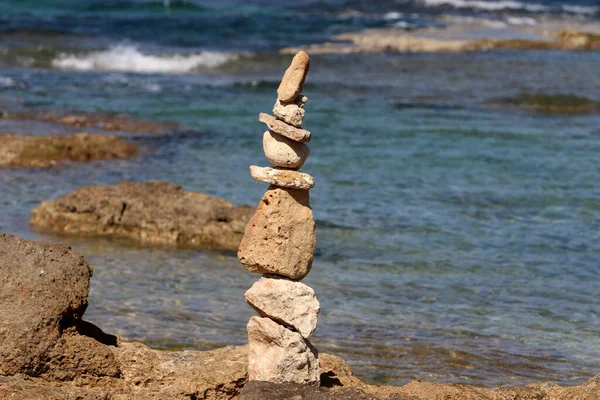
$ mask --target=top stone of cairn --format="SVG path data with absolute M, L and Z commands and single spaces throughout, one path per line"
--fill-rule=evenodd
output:
M 293 58 L 289 67 L 285 72 L 278 89 L 277 88 L 278 98 L 281 102 L 292 102 L 302 91 L 304 82 L 309 69 L 310 62 L 310 58 L 306 52 L 300 50 Z

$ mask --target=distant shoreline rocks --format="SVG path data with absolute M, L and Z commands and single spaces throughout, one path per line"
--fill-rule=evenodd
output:
M 572 94 L 537 94 L 524 92 L 514 97 L 502 98 L 494 100 L 490 103 L 506 106 L 510 106 L 541 113 L 545 114 L 568 115 L 588 114 L 596 112 L 600 112 L 600 101 L 596 101 L 588 98 Z
M 178 123 L 142 119 L 122 114 L 75 112 L 74 113 L 56 114 L 48 112 L 32 112 L 4 110 L 0 112 L 0 119 L 11 120 L 27 120 L 40 121 L 58 124 L 79 129 L 96 129 L 100 131 L 121 132 L 139 134 L 156 134 L 165 133 L 173 130 L 179 127 Z
M 303 47 L 282 48 L 279 52 L 283 54 L 294 54 L 300 50 L 305 50 L 313 54 L 343 54 L 388 52 L 411 53 L 415 52 L 434 53 L 444 53 L 477 52 L 495 50 L 556 50 L 587 51 L 600 50 L 600 34 L 588 32 L 566 29 L 555 31 L 543 31 L 537 32 L 539 39 L 526 38 L 522 37 L 504 38 L 467 37 L 454 27 L 442 29 L 427 29 L 411 31 L 390 28 L 380 29 L 370 29 L 355 33 L 346 33 L 334 36 L 332 41 Z
M 96 160 L 117 159 L 126 159 L 135 157 L 138 153 L 137 146 L 115 136 L 98 134 L 77 133 L 72 135 L 46 136 L 25 136 L 10 134 L 0 134 L 0 167 L 22 167 L 31 168 L 35 167 L 44 168 L 55 166 L 68 161 L 81 162 L 87 162 Z
M 237 250 L 243 235 L 247 223 L 253 212 L 253 208 L 246 206 L 235 206 L 226 200 L 210 196 L 202 193 L 185 191 L 180 186 L 164 182 L 155 181 L 146 183 L 130 182 L 125 181 L 111 186 L 96 185 L 80 188 L 54 200 L 43 202 L 31 212 L 30 223 L 37 229 L 72 235 L 121 237 L 132 239 L 142 244 L 182 248 L 211 248 L 227 250 Z

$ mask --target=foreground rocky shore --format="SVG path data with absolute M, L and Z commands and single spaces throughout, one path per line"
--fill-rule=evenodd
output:
M 0 234 L 0 338 L 0 398 L 23 400 L 27 399 L 98 400 L 160 399 L 165 400 L 216 399 L 358 399 L 435 400 L 594 400 L 600 398 L 600 375 L 580 386 L 564 387 L 548 383 L 514 388 L 488 389 L 468 385 L 433 383 L 415 381 L 401 387 L 368 385 L 353 375 L 349 366 L 339 357 L 321 353 L 321 387 L 292 384 L 277 384 L 257 381 L 247 382 L 247 346 L 232 346 L 212 351 L 157 351 L 138 343 L 125 343 L 83 319 L 88 304 L 87 299 L 92 269 L 82 256 L 66 245 L 29 241 L 7 234 Z

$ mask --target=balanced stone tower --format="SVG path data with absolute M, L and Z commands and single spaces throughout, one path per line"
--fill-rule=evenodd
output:
M 296 54 L 284 75 L 277 92 L 278 96 L 273 110 L 274 116 L 261 113 L 258 119 L 269 127 L 263 137 L 263 147 L 266 158 L 274 167 L 250 166 L 251 175 L 256 180 L 270 185 L 249 222 L 239 248 L 238 259 L 250 272 L 264 274 L 245 294 L 246 301 L 259 313 L 260 317 L 252 317 L 247 326 L 249 345 L 249 379 L 281 383 L 292 382 L 318 386 L 320 379 L 318 353 L 308 340 L 316 328 L 320 306 L 312 288 L 300 282 L 311 270 L 316 243 L 315 224 L 309 202 L 309 190 L 314 186 L 314 180 L 310 175 L 298 171 L 309 155 L 309 149 L 305 143 L 310 141 L 312 133 L 302 128 L 307 98 L 301 94 L 305 78 L 308 72 L 310 59 L 307 53 L 302 51 Z

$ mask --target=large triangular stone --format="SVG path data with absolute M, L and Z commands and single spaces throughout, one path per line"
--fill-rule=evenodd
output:
M 260 202 L 255 213 L 248 223 L 238 251 L 238 257 L 240 261 L 250 272 L 281 275 L 296 280 L 300 280 L 308 274 L 312 265 L 316 241 L 315 224 L 312 211 L 309 205 L 309 192 L 306 190 L 288 189 L 275 186 L 270 186 Z

